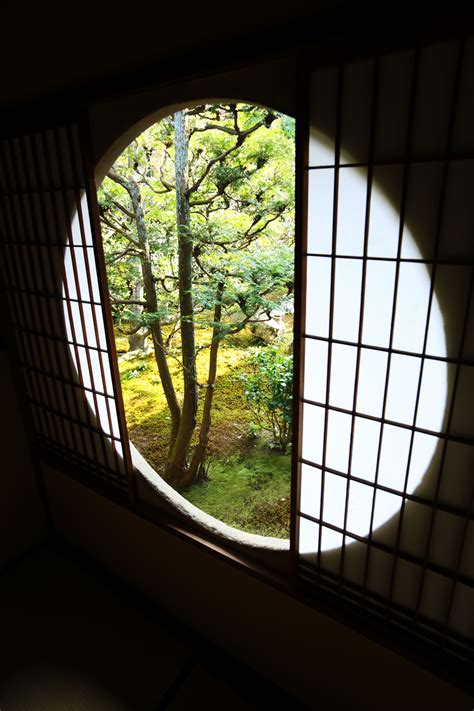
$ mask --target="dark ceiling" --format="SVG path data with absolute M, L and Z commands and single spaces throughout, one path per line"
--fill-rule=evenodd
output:
M 277 26 L 323 12 L 328 4 L 333 8 L 344 4 L 335 0 L 320 0 L 310 3 L 300 0 L 264 0 L 256 3 L 209 0 L 205 2 L 131 2 L 126 5 L 89 0 L 78 3 L 50 1 L 36 2 L 16 0 L 2 5 L 1 22 L 4 31 L 1 38 L 2 76 L 1 103 L 9 104 L 90 80 L 96 81 L 132 66 L 138 67 L 148 60 L 156 64 L 165 58 L 167 62 L 177 62 L 182 51 L 199 61 L 200 54 L 208 55 L 215 48 L 217 65 L 225 64 L 227 50 L 234 53 L 238 37 L 241 44 L 244 35 L 252 38 L 248 50 L 260 36 L 262 43 L 268 43 Z
M 302 37 L 312 40 L 346 32 L 367 31 L 371 27 L 380 32 L 401 24 L 412 31 L 416 23 L 433 21 L 434 8 L 426 16 L 420 11 L 415 19 L 413 3 L 408 13 L 402 3 L 394 4 L 377 3 L 374 10 L 366 0 L 356 3 L 345 0 L 262 0 L 258 2 L 207 0 L 199 2 L 145 1 L 125 4 L 86 0 L 80 3 L 30 0 L 7 0 L 2 5 L 0 18 L 3 31 L 0 46 L 2 73 L 0 105 L 12 107 L 40 96 L 94 89 L 96 95 L 102 91 L 107 95 L 109 85 L 119 91 L 122 77 L 125 84 L 138 86 L 137 76 L 145 72 L 147 82 L 153 81 L 153 71 L 162 77 L 214 63 L 215 68 L 256 53 L 257 48 L 274 52 L 299 42 Z

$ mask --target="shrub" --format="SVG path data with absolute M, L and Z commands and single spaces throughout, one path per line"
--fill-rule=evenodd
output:
M 139 377 L 144 373 L 148 366 L 147 362 L 143 362 L 143 361 L 138 363 L 135 367 L 127 371 L 122 374 L 122 380 L 128 380 Z
M 269 345 L 264 347 L 254 349 L 247 361 L 248 372 L 238 376 L 244 387 L 244 396 L 252 414 L 255 423 L 260 430 L 270 432 L 274 446 L 285 452 L 291 440 L 292 407 L 293 367 L 293 357 L 287 354 L 277 345 Z

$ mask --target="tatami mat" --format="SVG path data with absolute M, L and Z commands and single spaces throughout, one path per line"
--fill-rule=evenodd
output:
M 292 701 L 278 704 L 279 692 L 232 661 L 191 633 L 150 604 L 140 604 L 140 600 L 76 553 L 61 544 L 52 544 L 27 557 L 0 578 L 0 711 L 146 711 L 196 709 L 235 711 L 268 708 L 299 708 Z

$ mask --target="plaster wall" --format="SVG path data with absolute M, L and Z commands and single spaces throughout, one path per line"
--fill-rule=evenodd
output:
M 97 560 L 102 566 L 142 592 L 209 639 L 299 698 L 311 708 L 397 711 L 404 709 L 470 709 L 470 699 L 467 695 L 394 653 L 367 639 L 360 634 L 304 605 L 201 550 L 168 534 L 53 470 L 45 468 L 46 485 L 57 528 L 65 538 Z
M 31 458 L 29 454 L 25 433 L 18 406 L 18 398 L 14 386 L 11 365 L 6 351 L 0 351 L 0 400 L 2 404 L 2 414 L 0 418 L 0 450 L 2 454 L 0 465 L 0 568 L 17 558 L 47 537 L 47 529 L 45 515 L 36 485 Z

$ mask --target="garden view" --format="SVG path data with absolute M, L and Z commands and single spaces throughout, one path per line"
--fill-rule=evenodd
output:
M 117 159 L 99 188 L 99 205 L 121 380 L 130 439 L 159 475 L 196 506 L 226 523 L 246 531 L 285 538 L 289 536 L 294 252 L 294 120 L 273 110 L 246 104 L 221 103 L 193 106 L 161 119 L 136 138 Z

